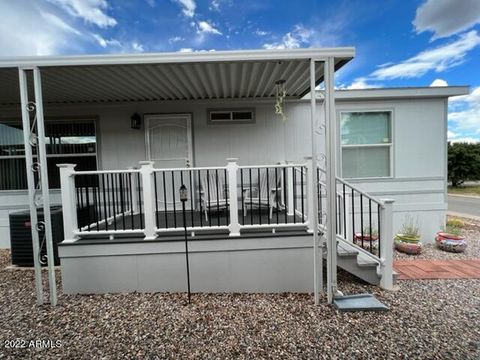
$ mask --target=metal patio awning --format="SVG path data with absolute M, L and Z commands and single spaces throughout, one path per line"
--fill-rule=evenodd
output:
M 38 67 L 42 70 L 43 100 L 47 104 L 64 103 L 97 103 L 134 101 L 257 98 L 270 98 L 275 96 L 275 80 L 286 80 L 287 97 L 300 98 L 310 91 L 309 60 L 314 59 L 321 60 L 327 57 L 335 56 L 335 71 L 354 57 L 354 48 L 333 48 L 324 49 L 224 51 L 189 53 L 172 53 L 117 55 L 97 55 L 77 56 L 0 58 L 0 105 L 16 104 L 20 103 L 17 67 L 27 68 Z M 323 63 L 318 63 L 315 74 L 317 85 L 323 81 Z

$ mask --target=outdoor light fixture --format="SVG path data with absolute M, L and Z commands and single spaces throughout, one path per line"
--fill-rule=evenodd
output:
M 183 224 L 184 228 L 185 251 L 186 261 L 187 282 L 188 300 L 188 304 L 192 303 L 191 302 L 191 298 L 190 277 L 189 263 L 188 244 L 187 232 L 186 213 L 186 209 L 185 204 L 188 200 L 188 191 L 186 185 L 182 184 L 179 190 L 179 197 L 182 203 Z
M 134 113 L 131 117 L 131 128 L 134 129 L 139 129 L 141 128 L 142 118 L 140 114 L 136 113 Z

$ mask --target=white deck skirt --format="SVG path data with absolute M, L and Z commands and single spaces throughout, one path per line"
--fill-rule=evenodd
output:
M 27 68 L 38 67 L 42 69 L 43 97 L 45 103 L 95 103 L 133 101 L 250 98 L 272 98 L 275 94 L 275 81 L 282 79 L 286 81 L 287 97 L 300 98 L 309 92 L 309 59 L 323 60 L 329 57 L 334 57 L 336 71 L 352 59 L 355 53 L 354 48 L 267 50 L 229 51 L 186 53 L 168 53 L 121 55 L 104 55 L 49 57 L 34 57 L 0 58 L 0 105 L 19 104 L 17 72 L 13 69 L 19 67 Z M 316 84 L 323 82 L 323 64 L 318 62 L 316 72 Z

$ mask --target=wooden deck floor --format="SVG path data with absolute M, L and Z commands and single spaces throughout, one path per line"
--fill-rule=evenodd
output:
M 396 260 L 394 263 L 394 268 L 399 274 L 398 280 L 402 280 L 437 279 L 480 279 L 480 259 L 475 259 L 471 260 Z

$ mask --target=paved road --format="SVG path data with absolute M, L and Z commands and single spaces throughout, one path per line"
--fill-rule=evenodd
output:
M 480 218 L 480 197 L 468 197 L 452 196 L 448 195 L 448 208 L 449 212 L 453 212 L 455 213 L 469 215 L 475 217 Z

